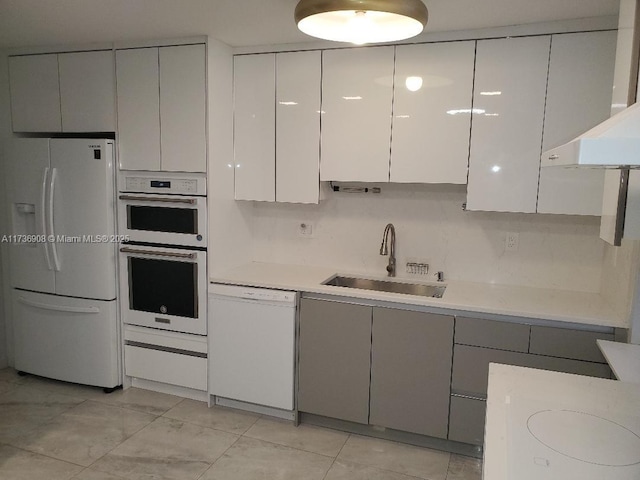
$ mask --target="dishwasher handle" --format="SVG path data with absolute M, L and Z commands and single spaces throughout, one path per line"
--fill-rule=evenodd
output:
M 295 305 L 297 301 L 297 292 L 240 286 L 235 285 L 217 284 L 211 284 L 209 288 L 209 294 L 218 297 L 226 297 L 230 299 L 249 300 L 249 301 L 275 303 L 288 304 Z

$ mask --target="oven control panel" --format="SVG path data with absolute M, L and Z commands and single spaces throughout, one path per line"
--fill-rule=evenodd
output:
M 204 175 L 194 174 L 188 177 L 184 174 L 175 175 L 170 173 L 160 172 L 153 172 L 139 173 L 126 172 L 121 175 L 119 189 L 122 192 L 134 192 L 185 195 L 206 195 L 206 178 Z

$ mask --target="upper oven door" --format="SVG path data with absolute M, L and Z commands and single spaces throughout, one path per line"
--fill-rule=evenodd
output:
M 203 247 L 207 247 L 207 224 L 206 197 L 167 195 L 137 194 L 119 194 L 119 213 L 120 233 L 127 236 L 130 241 L 159 244 Z

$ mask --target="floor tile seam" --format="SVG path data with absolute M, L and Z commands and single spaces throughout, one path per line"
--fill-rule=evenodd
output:
M 84 465 L 67 460 L 65 460 L 37 451 L 31 450 L 27 447 L 21 446 L 17 446 L 13 444 L 6 444 L 6 445 L 16 449 L 24 452 L 33 454 L 53 460 L 82 468 L 83 470 L 89 467 Z M 82 472 L 77 472 L 80 473 Z
M 197 480 L 198 480 L 202 479 L 207 472 L 222 458 L 226 455 L 226 454 L 242 437 L 241 435 L 237 435 L 237 437 L 232 444 L 228 447 L 211 463 L 209 465 L 200 476 L 197 477 Z
M 349 459 L 340 458 L 336 456 L 336 461 L 342 461 L 356 464 L 362 466 L 375 469 L 384 472 L 396 474 L 403 475 L 412 479 L 421 480 L 433 480 L 426 477 L 422 477 L 389 469 Z M 446 475 L 445 473 L 445 480 L 448 473 L 448 470 Z
M 154 416 L 154 420 L 158 418 L 163 416 L 163 414 L 160 415 L 146 411 L 141 410 L 128 407 L 122 404 L 102 402 L 98 400 L 92 399 L 88 399 L 85 401 L 93 401 L 102 405 L 118 408 L 132 412 Z M 168 412 L 172 407 L 164 412 L 164 413 Z
M 169 417 L 164 414 L 156 418 L 163 418 L 163 419 L 176 421 L 191 425 L 209 429 L 218 432 L 225 433 L 241 437 L 245 434 L 243 433 L 238 433 L 225 430 L 200 423 L 179 418 Z
M 144 425 L 138 429 L 134 432 L 127 436 L 112 448 L 99 457 L 92 461 L 93 462 L 84 468 L 89 468 L 94 465 L 102 459 L 108 455 L 125 442 L 138 433 L 155 421 L 160 417 L 156 417 L 148 423 Z M 109 472 L 102 472 L 105 473 L 111 473 Z
M 323 457 L 334 459 L 338 456 L 334 456 L 320 453 L 285 444 L 260 438 L 243 435 L 244 438 L 261 441 L 273 445 L 289 448 L 298 451 L 322 456 Z

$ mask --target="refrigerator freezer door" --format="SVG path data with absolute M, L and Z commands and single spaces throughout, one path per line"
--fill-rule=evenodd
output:
M 116 298 L 116 280 L 115 205 L 113 142 L 102 139 L 51 139 L 51 175 L 50 188 L 53 193 L 53 233 L 56 238 L 52 255 L 56 269 L 56 294 L 86 298 L 109 300 Z
M 47 233 L 45 213 L 47 205 L 47 192 L 45 188 L 49 181 L 49 139 L 42 139 L 14 139 L 9 146 L 6 185 L 11 218 L 11 232 L 2 232 L 10 235 L 10 271 L 11 285 L 15 287 L 44 292 L 55 293 L 55 277 L 49 245 L 44 241 Z
M 64 381 L 110 388 L 120 385 L 116 301 L 104 301 L 77 299 L 17 290 L 12 290 L 12 297 L 15 355 L 15 369 L 33 374 Z

